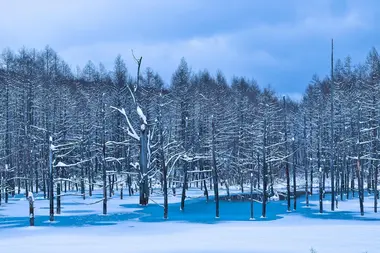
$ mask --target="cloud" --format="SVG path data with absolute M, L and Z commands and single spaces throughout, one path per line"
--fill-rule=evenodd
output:
M 291 71 L 300 67 L 301 62 L 298 58 L 306 52 L 297 50 L 294 45 L 304 45 L 305 41 L 309 41 L 322 36 L 329 39 L 333 35 L 337 37 L 352 33 L 360 29 L 366 29 L 367 25 L 359 13 L 352 11 L 347 12 L 339 16 L 331 16 L 328 11 L 317 12 L 313 11 L 306 15 L 299 15 L 296 20 L 277 23 L 261 23 L 255 24 L 248 28 L 244 27 L 240 29 L 228 30 L 217 34 L 203 35 L 187 36 L 174 39 L 164 37 L 159 40 L 151 40 L 149 35 L 146 39 L 132 36 L 128 39 L 101 39 L 94 43 L 90 42 L 68 47 L 60 51 L 61 55 L 69 62 L 78 64 L 82 66 L 90 59 L 96 62 L 102 61 L 108 68 L 112 69 L 113 61 L 117 54 L 122 54 L 131 72 L 136 68 L 130 54 L 132 48 L 136 54 L 144 56 L 143 67 L 149 66 L 160 73 L 165 80 L 169 83 L 171 75 L 177 66 L 181 57 L 185 57 L 189 64 L 196 71 L 206 68 L 212 73 L 221 68 L 229 79 L 234 75 L 244 76 L 258 80 L 260 85 L 265 86 L 269 83 L 276 88 L 286 89 L 278 85 L 285 80 L 279 80 L 273 73 L 281 73 L 281 71 Z M 157 30 L 162 31 L 163 27 L 156 27 Z M 314 73 L 308 73 L 309 78 Z M 162 24 L 162 20 L 157 24 Z
M 340 43 L 339 50 L 347 54 L 357 49 L 358 37 L 370 44 L 378 41 L 373 34 L 373 28 L 378 22 L 380 4 L 373 0 L 360 1 L 352 0 L 309 0 L 275 0 L 261 1 L 241 0 L 238 4 L 231 1 L 215 0 L 163 0 L 159 1 L 139 0 L 80 0 L 53 1 L 47 0 L 18 0 L 10 1 L 0 0 L 1 5 L 0 16 L 0 48 L 11 46 L 14 50 L 24 46 L 42 49 L 47 43 L 57 51 L 73 68 L 77 65 L 83 66 L 89 59 L 96 63 L 101 61 L 111 70 L 117 54 L 121 53 L 132 73 L 136 67 L 129 52 L 133 49 L 136 55 L 143 55 L 143 67 L 151 66 L 168 82 L 181 57 L 185 57 L 189 64 L 196 71 L 206 68 L 212 73 L 220 68 L 229 79 L 233 74 L 256 79 L 260 85 L 265 86 L 270 83 L 279 92 L 297 92 L 304 87 L 314 73 L 324 73 L 325 62 L 329 56 L 329 41 L 332 36 Z
M 107 42 L 81 46 L 74 46 L 60 52 L 63 58 L 70 62 L 74 62 L 82 66 L 89 60 L 97 62 L 102 61 L 111 70 L 113 66 L 113 61 L 117 54 L 121 53 L 126 62 L 129 69 L 132 70 L 136 67 L 132 59 L 131 50 L 137 55 L 143 56 L 143 62 L 142 67 L 151 67 L 160 73 L 166 81 L 170 80 L 171 75 L 178 65 L 181 57 L 185 58 L 194 71 L 198 71 L 207 68 L 211 73 L 215 73 L 219 69 L 226 71 L 229 77 L 235 74 L 245 75 L 239 71 L 240 65 L 244 63 L 248 63 L 252 66 L 273 66 L 277 64 L 276 59 L 266 51 L 262 50 L 253 50 L 248 53 L 244 53 L 234 46 L 226 37 L 220 36 L 198 38 L 174 42 L 150 43 L 142 43 L 138 41 L 128 43 L 120 42 L 111 43 Z

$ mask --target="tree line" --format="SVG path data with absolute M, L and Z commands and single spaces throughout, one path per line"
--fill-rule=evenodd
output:
M 224 186 L 229 197 L 229 186 L 238 186 L 243 194 L 250 184 L 262 205 L 262 216 L 266 217 L 266 203 L 272 197 L 282 193 L 287 201 L 288 210 L 296 209 L 296 197 L 303 191 L 307 202 L 310 194 L 319 193 L 320 212 L 324 212 L 322 202 L 323 198 L 331 198 L 331 210 L 335 209 L 339 201 L 358 196 L 360 212 L 364 214 L 363 204 L 365 192 L 374 194 L 374 212 L 377 212 L 378 190 L 378 122 L 380 114 L 380 58 L 375 48 L 371 49 L 364 63 L 354 65 L 349 56 L 343 60 L 331 58 L 331 73 L 325 77 L 313 76 L 300 102 L 278 95 L 271 87 L 260 88 L 256 80 L 235 76 L 229 82 L 220 70 L 213 74 L 206 70 L 193 72 L 183 57 L 168 84 L 152 68 L 140 69 L 142 58 L 131 57 L 136 63 L 136 70 L 128 70 L 121 56 L 116 57 L 113 70 L 109 71 L 101 63 L 97 66 L 90 61 L 81 69 L 74 70 L 49 46 L 42 50 L 22 48 L 17 53 L 5 48 L 0 58 L 0 165 L 0 201 L 8 201 L 9 195 L 37 192 L 50 199 L 51 219 L 54 219 L 54 211 L 59 213 L 61 197 L 75 189 L 82 198 L 91 197 L 95 188 L 103 188 L 103 213 L 107 213 L 107 201 L 119 189 L 126 189 L 128 196 L 139 192 L 141 205 L 147 205 L 151 194 L 156 191 L 165 195 L 164 216 L 168 216 L 168 194 L 181 194 L 181 210 L 185 208 L 186 192 L 190 186 L 202 189 L 207 199 L 212 190 L 216 204 L 216 216 L 219 217 L 219 187 Z M 55 211 L 52 195 L 58 200 Z

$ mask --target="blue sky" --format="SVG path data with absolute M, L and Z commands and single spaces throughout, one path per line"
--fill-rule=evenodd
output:
M 166 82 L 170 82 L 170 78 L 183 56 L 195 72 L 206 68 L 214 74 L 218 68 L 222 70 L 228 79 L 235 75 L 256 79 L 261 87 L 270 85 L 280 94 L 287 94 L 296 98 L 300 96 L 314 73 L 324 76 L 329 73 L 330 41 L 334 36 L 337 57 L 342 58 L 351 54 L 354 63 L 363 61 L 371 47 L 380 47 L 380 34 L 375 24 L 380 24 L 380 2 L 376 0 L 228 0 L 70 0 L 63 1 L 37 0 L 0 0 L 0 48 L 10 47 L 15 50 L 24 46 L 42 49 L 48 44 L 54 49 L 74 68 L 78 65 L 83 66 L 90 59 L 96 64 L 103 62 L 107 68 L 112 69 L 115 57 L 119 52 L 126 62 L 130 72 L 135 71 L 135 66 L 131 54 L 131 48 L 138 55 L 143 55 L 143 67 L 149 66 L 161 74 Z

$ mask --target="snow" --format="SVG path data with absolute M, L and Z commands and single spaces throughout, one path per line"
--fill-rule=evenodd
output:
M 29 202 L 34 202 L 34 197 L 32 192 L 29 192 L 28 194 L 28 198 Z
M 54 166 L 57 167 L 68 167 L 68 165 L 60 161 Z
M 138 141 L 140 140 L 140 138 L 137 134 L 132 125 L 128 117 L 124 108 L 121 109 L 111 106 L 111 108 L 120 112 L 125 118 L 127 122 L 128 126 L 127 131 L 128 135 Z
M 369 235 L 379 233 L 380 229 L 375 226 L 341 225 L 330 226 L 328 231 L 325 226 L 315 225 L 311 227 L 303 225 L 290 226 L 269 224 L 265 226 L 253 226 L 251 222 L 240 224 L 222 224 L 217 226 L 200 224 L 178 224 L 169 222 L 165 224 L 146 224 L 135 222 L 125 224 L 110 228 L 91 228 L 32 230 L 23 228 L 14 230 L 12 234 L 5 235 L 1 234 L 0 247 L 10 253 L 17 252 L 25 252 L 32 248 L 33 252 L 50 253 L 53 247 L 55 253 L 80 252 L 124 252 L 144 252 L 249 252 L 280 253 L 308 253 L 312 247 L 319 253 L 340 252 L 350 253 L 375 252 L 380 246 L 379 240 L 372 241 Z M 349 236 L 354 230 L 356 244 L 344 239 L 347 234 L 341 231 L 347 231 Z
M 137 106 L 137 112 L 140 118 L 146 126 L 147 123 L 147 119 L 145 115 L 140 107 L 141 106 Z
M 365 216 L 361 217 L 358 208 L 358 199 L 339 201 L 339 210 L 330 213 L 329 195 L 323 202 L 325 211 L 321 216 L 318 212 L 318 194 L 311 196 L 309 208 L 305 208 L 304 198 L 300 198 L 297 203 L 298 210 L 289 213 L 285 212 L 287 208 L 284 201 L 269 202 L 267 207 L 268 213 L 266 219 L 261 219 L 261 203 L 254 202 L 254 219 L 250 221 L 250 202 L 233 201 L 220 203 L 220 219 L 215 219 L 215 205 L 211 196 L 208 204 L 202 196 L 203 192 L 196 189 L 188 189 L 184 211 L 179 211 L 180 195 L 169 197 L 169 217 L 167 221 L 163 220 L 162 195 L 158 190 L 152 195 L 152 200 L 147 207 L 139 207 L 138 196 L 128 196 L 125 189 L 123 201 L 117 193 L 108 201 L 108 215 L 101 215 L 102 205 L 93 203 L 102 199 L 101 190 L 96 190 L 93 196 L 84 200 L 79 196 L 62 196 L 62 214 L 56 215 L 54 223 L 48 222 L 48 200 L 44 200 L 41 194 L 35 194 L 35 227 L 28 227 L 28 202 L 24 195 L 18 195 L 14 198 L 10 198 L 9 203 L 0 205 L 0 247 L 8 253 L 32 251 L 41 253 L 50 252 L 54 248 L 54 253 L 81 252 L 103 253 L 108 252 L 202 252 L 238 252 L 289 253 L 309 253 L 312 247 L 319 253 L 343 252 L 347 253 L 378 252 L 380 242 L 377 237 L 380 232 L 380 214 L 373 213 L 373 196 L 367 195 L 365 199 Z M 230 186 L 230 194 L 238 192 L 236 187 Z M 225 195 L 225 190 L 221 188 L 221 193 Z

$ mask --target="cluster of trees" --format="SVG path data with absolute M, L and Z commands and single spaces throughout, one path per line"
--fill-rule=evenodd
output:
M 72 70 L 49 46 L 41 51 L 23 48 L 16 53 L 7 49 L 3 51 L 0 61 L 0 166 L 0 200 L 19 192 L 43 192 L 45 198 L 50 198 L 51 216 L 54 212 L 53 194 L 57 199 L 57 212 L 60 212 L 60 199 L 63 193 L 75 188 L 85 199 L 96 188 L 103 187 L 103 213 L 107 213 L 107 200 L 116 190 L 126 188 L 129 195 L 139 190 L 140 204 L 146 205 L 153 190 L 162 191 L 165 197 L 164 217 L 168 215 L 168 193 L 175 194 L 178 187 L 182 193 L 181 209 L 185 208 L 186 192 L 189 186 L 202 188 L 208 200 L 208 191 L 213 189 L 217 206 L 215 216 L 219 216 L 219 199 L 218 188 L 222 185 L 228 190 L 230 185 L 239 186 L 243 193 L 249 183 L 253 184 L 263 204 L 262 216 L 266 217 L 266 205 L 268 198 L 283 190 L 288 201 L 288 210 L 292 209 L 290 196 L 294 195 L 293 209 L 296 209 L 297 190 L 313 195 L 316 185 L 319 189 L 321 204 L 326 192 L 331 192 L 332 211 L 337 204 L 336 200 L 359 196 L 360 209 L 363 215 L 364 189 L 378 197 L 378 120 L 380 116 L 380 58 L 375 48 L 370 51 L 365 63 L 353 66 L 350 58 L 336 61 L 329 76 L 324 78 L 314 76 L 301 101 L 293 101 L 289 98 L 281 98 L 270 88 L 260 89 L 255 80 L 235 76 L 229 83 L 220 70 L 214 75 L 205 70 L 194 73 L 183 58 L 173 74 L 170 85 L 166 85 L 158 73 L 149 68 L 140 71 L 142 58 L 136 59 L 137 75 L 128 71 L 121 56 L 116 57 L 113 71 L 108 71 L 101 63 L 97 67 L 90 61 L 81 69 Z M 376 196 L 373 211 L 378 212 Z

